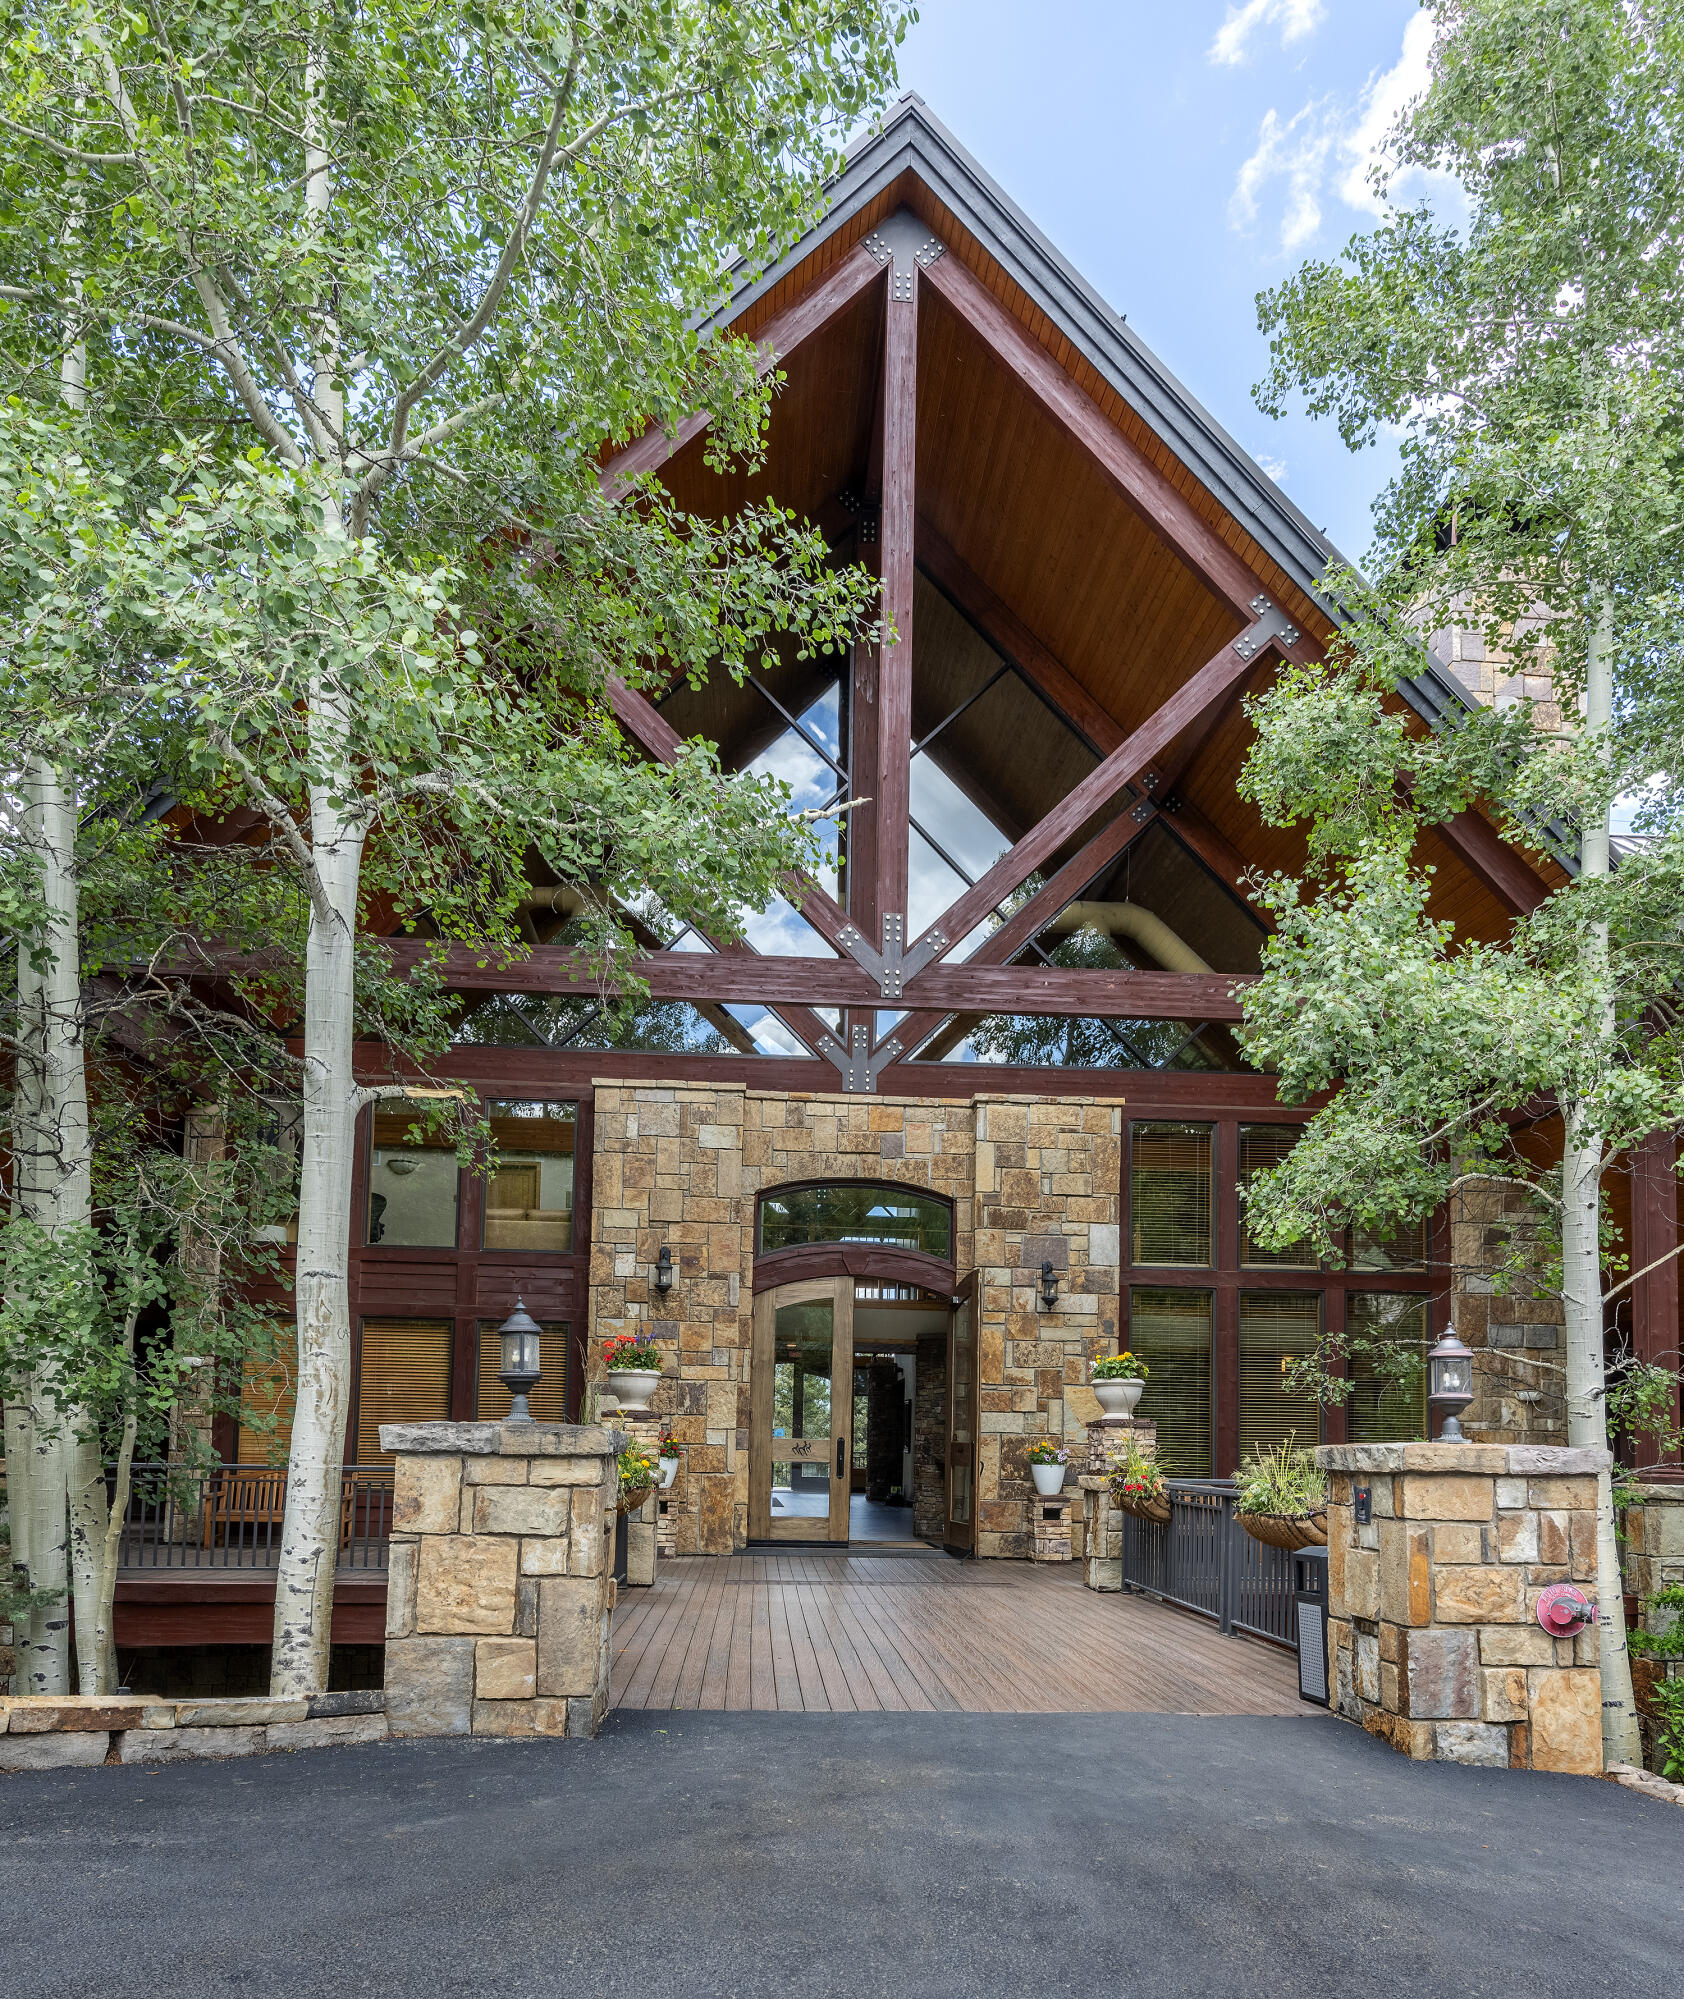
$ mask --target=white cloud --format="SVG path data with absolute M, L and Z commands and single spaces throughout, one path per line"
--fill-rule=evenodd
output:
M 1428 86 L 1435 18 L 1424 10 L 1409 18 L 1398 60 L 1390 69 L 1372 74 L 1353 104 L 1330 95 L 1310 100 L 1286 122 L 1272 106 L 1264 115 L 1255 149 L 1239 169 L 1228 210 L 1231 226 L 1246 232 L 1258 226 L 1266 191 L 1277 181 L 1284 183 L 1279 249 L 1286 255 L 1302 249 L 1321 229 L 1325 201 L 1333 197 L 1350 208 L 1373 214 L 1381 208 L 1369 177 L 1388 152 L 1391 131 L 1401 111 Z M 1248 12 L 1259 0 L 1249 0 Z
M 1209 59 L 1217 64 L 1238 65 L 1248 57 L 1251 38 L 1259 30 L 1279 23 L 1283 47 L 1311 33 L 1324 16 L 1323 0 L 1245 0 L 1243 5 L 1229 7 L 1226 18 L 1209 51 Z
M 1266 477 L 1278 484 L 1284 482 L 1288 475 L 1287 461 L 1268 453 L 1255 454 L 1255 462 Z

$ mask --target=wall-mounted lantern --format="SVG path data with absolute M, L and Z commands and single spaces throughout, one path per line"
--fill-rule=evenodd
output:
M 1043 1309 L 1052 1310 L 1056 1304 L 1058 1289 L 1058 1277 L 1052 1262 L 1048 1259 L 1043 1261 L 1040 1272 L 1039 1285 L 1039 1298 Z
M 540 1378 L 540 1326 L 526 1311 L 522 1300 L 517 1298 L 515 1310 L 499 1328 L 501 1363 L 498 1378 L 512 1395 L 509 1422 L 532 1422 L 526 1396 Z
M 670 1290 L 674 1280 L 673 1264 L 670 1248 L 663 1244 L 659 1252 L 655 1267 L 654 1278 L 656 1291 L 664 1297 Z
M 1464 1442 L 1458 1414 L 1473 1401 L 1472 1351 L 1457 1337 L 1454 1326 L 1450 1325 L 1427 1356 L 1429 1373 L 1428 1404 L 1444 1412 L 1440 1442 Z

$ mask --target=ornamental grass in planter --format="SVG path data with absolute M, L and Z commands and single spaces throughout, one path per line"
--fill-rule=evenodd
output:
M 1162 1524 L 1170 1520 L 1170 1501 L 1164 1476 L 1151 1453 L 1145 1450 L 1135 1438 L 1130 1437 L 1121 1452 L 1111 1456 L 1109 1463 L 1109 1482 L 1113 1501 L 1121 1510 L 1141 1519 Z
M 1313 1453 L 1297 1448 L 1293 1434 L 1283 1444 L 1272 1448 L 1255 1445 L 1236 1473 L 1235 1513 L 1242 1527 L 1257 1541 L 1289 1551 L 1327 1544 L 1325 1478 L 1315 1464 Z

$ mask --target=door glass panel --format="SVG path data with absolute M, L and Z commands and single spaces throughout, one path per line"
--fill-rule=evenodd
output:
M 771 1520 L 806 1518 L 827 1520 L 831 1509 L 832 1449 L 832 1385 L 835 1306 L 828 1297 L 779 1307 L 774 1318 L 772 1385 Z

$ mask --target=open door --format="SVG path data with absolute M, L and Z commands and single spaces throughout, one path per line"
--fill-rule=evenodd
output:
M 849 1537 L 853 1367 L 853 1279 L 844 1277 L 803 1281 L 760 1293 L 754 1303 L 751 1373 L 750 1536 L 751 1540 L 846 1543 Z
M 964 1284 L 950 1320 L 947 1371 L 947 1454 L 946 1511 L 943 1540 L 948 1552 L 958 1555 L 975 1554 L 978 1429 L 977 1360 L 973 1277 Z

